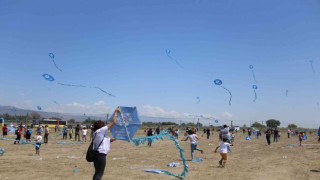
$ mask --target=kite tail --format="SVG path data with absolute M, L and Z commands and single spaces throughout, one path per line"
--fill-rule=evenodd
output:
M 252 74 L 255 82 L 257 83 L 257 82 L 254 71 L 252 69 Z
M 115 97 L 115 95 L 109 93 L 99 87 L 92 87 L 98 89 L 104 93 L 108 94 L 110 96 Z
M 180 179 L 184 179 L 182 178 L 187 176 L 185 175 L 189 172 L 189 168 L 186 160 L 184 154 L 184 149 L 180 146 L 179 142 L 176 138 L 169 134 L 167 130 L 164 130 L 158 135 L 144 137 L 140 137 L 134 138 L 132 140 L 133 144 L 137 146 L 141 144 L 144 144 L 147 139 L 153 141 L 157 139 L 164 139 L 164 136 L 166 136 L 175 143 L 176 148 L 179 150 L 179 153 L 183 163 L 183 171 L 181 174 L 175 173 L 165 170 L 162 170 L 160 171 L 168 175 L 176 177 Z
M 62 72 L 62 69 L 59 68 L 54 60 L 53 61 L 53 62 L 56 68 Z
M 257 95 L 255 89 L 254 91 L 255 95 L 255 99 L 253 101 L 254 103 L 257 99 Z
M 228 91 L 229 95 L 230 93 L 229 106 L 231 106 L 232 95 L 230 91 L 224 87 L 222 85 L 221 87 L 227 91 Z
M 315 70 L 313 66 L 313 61 L 311 60 L 309 61 L 313 72 L 313 74 L 315 74 Z
M 177 60 L 173 59 L 180 68 L 184 68 L 183 67 Z
M 58 83 L 60 85 L 67 86 L 80 87 L 85 87 L 87 86 L 81 85 L 76 85 L 70 84 Z

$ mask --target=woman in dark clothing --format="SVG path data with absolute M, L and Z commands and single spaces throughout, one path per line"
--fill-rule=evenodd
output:
M 153 136 L 153 132 L 152 128 L 149 128 L 148 133 L 147 131 L 147 136 Z M 152 139 L 146 139 L 148 140 L 148 144 L 146 145 L 151 146 L 152 142 Z
M 268 145 L 270 145 L 271 141 L 270 143 L 271 130 L 269 129 L 267 129 L 265 133 L 266 133 L 266 137 Z

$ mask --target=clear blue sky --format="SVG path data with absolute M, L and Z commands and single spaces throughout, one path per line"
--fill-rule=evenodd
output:
M 250 0 L 133 0 L 115 0 L 111 1 L 63 0 L 48 1 L 34 0 L 27 1 L 11 0 L 0 0 L 0 104 L 36 110 L 38 104 L 45 111 L 100 114 L 109 113 L 117 106 L 137 106 L 140 115 L 182 118 L 189 114 L 201 114 L 225 121 L 233 120 L 238 125 L 264 121 L 272 118 L 280 120 L 283 126 L 293 122 L 299 126 L 319 128 L 320 119 L 319 77 L 320 73 L 320 2 L 316 0 L 266 0 L 262 1 Z M 116 96 L 111 97 L 96 89 L 60 86 L 57 82 L 61 83 L 100 87 Z M 212 82 L 216 79 L 222 79 L 224 87 L 230 90 L 233 97 L 229 107 L 229 93 Z M 41 75 L 45 73 L 51 74 L 56 80 L 52 82 L 46 81 Z M 174 60 L 167 57 L 165 49 L 170 49 L 172 58 L 178 61 L 184 68 L 179 67 Z M 57 69 L 49 55 L 50 51 L 55 54 L 55 61 L 62 72 Z M 253 84 L 257 85 L 257 101 L 253 102 L 254 97 Z M 257 83 L 255 83 L 249 65 L 253 65 Z M 311 70 L 310 60 L 312 59 L 315 73 Z M 198 95 L 201 99 L 200 103 L 196 104 Z

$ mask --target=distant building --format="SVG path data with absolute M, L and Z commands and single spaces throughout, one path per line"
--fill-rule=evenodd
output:
M 233 126 L 232 128 L 235 130 L 240 131 L 240 126 Z

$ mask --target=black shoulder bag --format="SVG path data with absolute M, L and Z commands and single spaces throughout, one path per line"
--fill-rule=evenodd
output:
M 95 136 L 92 141 L 88 148 L 86 155 L 86 160 L 89 162 L 93 162 L 95 158 L 95 156 L 99 153 L 98 150 L 98 149 L 102 143 L 104 139 L 104 136 L 103 138 L 99 145 L 95 150 L 93 146 L 94 138 L 97 136 Z

